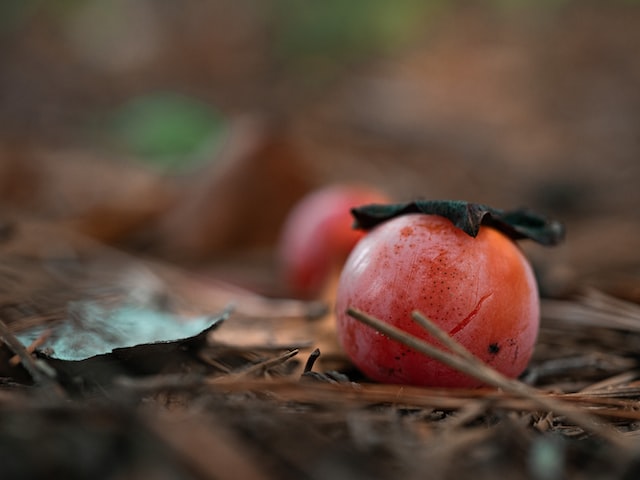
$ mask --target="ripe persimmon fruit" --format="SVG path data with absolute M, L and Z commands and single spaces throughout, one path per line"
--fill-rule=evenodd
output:
M 352 228 L 354 221 L 350 213 L 351 208 L 359 205 L 389 201 L 387 195 L 374 187 L 356 184 L 332 184 L 313 191 L 301 199 L 290 212 L 282 228 L 278 246 L 278 256 L 283 282 L 291 295 L 300 298 L 312 298 L 320 293 L 332 270 L 341 268 L 354 245 L 364 236 L 365 232 Z
M 382 382 L 444 387 L 476 387 L 482 385 L 479 381 L 421 354 L 359 322 L 346 313 L 350 307 L 360 310 L 426 341 L 438 345 L 436 341 L 410 318 L 412 311 L 418 310 L 435 322 L 451 336 L 483 361 L 505 375 L 513 378 L 521 374 L 527 366 L 532 355 L 538 332 L 540 311 L 537 285 L 531 266 L 517 244 L 503 232 L 482 224 L 474 238 L 442 216 L 419 213 L 409 213 L 391 219 L 377 225 L 355 246 L 345 264 L 339 280 L 336 303 L 337 331 L 340 344 L 356 366 L 369 378 Z

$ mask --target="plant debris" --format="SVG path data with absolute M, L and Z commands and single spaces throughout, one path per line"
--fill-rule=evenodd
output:
M 220 479 L 487 480 L 640 479 L 640 204 L 639 79 L 640 10 L 636 2 L 487 2 L 399 2 L 319 2 L 233 2 L 83 2 L 1 2 L 0 143 L 0 479 Z M 505 383 L 443 338 L 438 352 L 487 384 L 482 389 L 442 389 L 373 383 L 362 376 L 336 346 L 330 291 L 322 301 L 306 302 L 285 298 L 270 255 L 288 209 L 308 191 L 324 184 L 354 180 L 379 186 L 400 202 L 425 193 L 430 198 L 471 198 L 490 205 L 525 205 L 561 218 L 571 236 L 559 248 L 543 249 L 522 241 L 540 283 L 542 323 L 533 359 L 519 379 Z M 514 236 L 552 245 L 564 237 L 560 224 L 527 211 L 498 211 L 452 204 L 471 235 L 484 221 Z M 116 340 L 104 348 L 82 351 L 70 346 L 81 339 L 85 317 L 126 327 L 127 319 L 171 324 L 197 318 L 192 330 Z M 190 120 L 170 106 L 176 95 L 215 114 Z M 374 207 L 362 219 L 365 228 L 392 212 Z M 445 206 L 423 202 L 392 207 L 398 212 Z M 163 169 L 180 149 L 184 171 Z M 75 356 L 61 355 L 62 340 Z M 143 106 L 141 115 L 125 106 Z
M 94 303 L 69 304 L 68 311 L 70 317 L 68 321 L 59 322 L 55 327 L 45 330 L 41 327 L 22 332 L 16 336 L 26 346 L 41 338 L 46 331 L 46 336 L 35 350 L 37 354 L 46 358 L 65 361 L 81 361 L 101 355 L 108 355 L 118 351 L 153 345 L 170 345 L 176 343 L 185 343 L 199 337 L 204 337 L 224 319 L 228 317 L 228 313 L 195 318 L 181 319 L 166 312 L 126 305 L 109 310 Z
M 539 345 L 529 369 L 519 380 L 507 380 L 474 358 L 416 312 L 413 319 L 436 335 L 444 349 L 425 351 L 486 382 L 486 389 L 441 389 L 371 383 L 356 373 L 344 357 L 317 367 L 322 357 L 307 329 L 316 322 L 305 315 L 285 319 L 287 334 L 279 340 L 268 340 L 270 306 L 265 299 L 262 319 L 230 312 L 227 323 L 213 316 L 202 332 L 190 337 L 119 348 L 81 360 L 63 360 L 44 355 L 43 344 L 32 355 L 25 349 L 20 352 L 21 366 L 3 369 L 0 391 L 0 450 L 13 456 L 1 465 L 8 478 L 39 476 L 46 466 L 73 477 L 83 468 L 98 478 L 108 478 L 112 469 L 102 465 L 108 458 L 122 473 L 144 468 L 145 473 L 170 470 L 175 478 L 232 478 L 234 471 L 255 479 L 345 476 L 352 478 L 394 478 L 399 474 L 427 478 L 461 478 L 473 472 L 480 479 L 498 474 L 518 478 L 560 478 L 579 473 L 585 478 L 627 478 L 636 474 L 640 460 L 640 417 L 639 306 L 594 290 L 586 290 L 579 297 L 562 300 L 543 300 L 543 317 Z M 68 439 L 37 466 L 24 461 L 19 438 L 33 438 L 44 434 Z M 1 333 L 10 350 L 16 348 L 13 330 L 34 335 L 37 330 L 20 330 L 15 323 Z M 84 466 L 74 461 L 74 444 L 90 445 Z M 351 312 L 377 328 L 385 327 L 361 313 Z M 310 358 L 305 367 L 297 360 L 300 351 Z M 26 366 L 28 380 L 15 373 Z M 295 345 L 286 338 L 309 338 Z M 250 342 L 234 341 L 235 336 L 253 338 Z M 325 370 L 323 365 L 342 365 L 337 369 Z M 2 353 L 7 365 L 13 352 Z M 39 329 L 50 322 L 44 314 Z M 217 289 L 211 285 L 207 290 L 214 297 Z M 59 330 L 64 324 L 58 320 L 52 324 Z M 399 341 L 412 342 L 401 335 Z

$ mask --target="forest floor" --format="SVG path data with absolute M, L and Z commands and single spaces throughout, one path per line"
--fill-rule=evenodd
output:
M 112 50 L 88 41 L 92 10 L 59 13 L 40 8 L 0 35 L 0 338 L 0 477 L 10 479 L 59 478 L 375 479 L 398 478 L 631 479 L 640 475 L 640 161 L 640 10 L 631 2 L 605 5 L 570 3 L 543 9 L 481 9 L 468 6 L 438 10 L 422 32 L 389 53 L 344 59 L 332 71 L 316 56 L 303 67 L 274 55 L 273 18 L 256 15 L 249 2 L 219 1 L 176 10 L 167 5 L 126 15 L 146 21 L 121 24 L 117 39 L 139 39 L 138 49 Z M 283 220 L 295 201 L 317 186 L 339 182 L 374 184 L 399 200 L 445 197 L 475 201 L 501 208 L 530 207 L 565 223 L 567 240 L 554 249 L 523 243 L 538 278 L 543 316 L 536 351 L 527 371 L 514 383 L 495 382 L 482 389 L 447 389 L 377 384 L 362 377 L 336 345 L 331 288 L 311 302 L 290 298 L 278 275 L 274 249 Z M 224 139 L 194 168 L 176 173 L 149 166 L 103 131 L 95 117 L 144 92 L 169 90 L 200 98 L 225 113 Z M 171 334 L 144 331 L 138 343 L 127 337 L 130 323 L 141 323 L 141 314 L 152 324 L 170 322 Z M 316 348 L 321 355 L 313 367 L 304 367 Z M 483 368 L 472 360 L 467 367 L 473 374 Z M 93 341 L 115 341 L 113 351 Z

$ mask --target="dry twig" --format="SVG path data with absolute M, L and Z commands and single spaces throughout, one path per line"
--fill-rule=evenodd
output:
M 51 369 L 44 363 L 33 358 L 29 352 L 9 329 L 5 322 L 0 319 L 0 337 L 9 348 L 18 356 L 24 367 L 31 376 L 34 382 L 41 386 L 51 386 L 58 395 L 63 394 L 55 379 L 55 371 Z

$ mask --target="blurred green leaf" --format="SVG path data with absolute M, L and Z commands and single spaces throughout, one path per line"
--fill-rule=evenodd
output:
M 275 0 L 274 7 L 277 24 L 276 37 L 276 52 L 287 66 L 295 69 L 301 66 L 308 70 L 310 64 L 324 68 L 329 68 L 337 62 L 349 61 L 368 55 L 387 52 L 410 39 L 420 22 L 425 20 L 426 13 L 432 12 L 447 0 L 433 0 L 426 2 L 415 0 L 399 0 L 395 2 L 389 2 L 382 0 L 354 0 L 346 2 L 338 0 L 325 0 L 321 2 L 288 0 Z
M 227 125 L 225 117 L 218 111 L 201 101 L 171 92 L 169 93 L 155 93 L 135 98 L 120 108 L 109 117 L 109 130 L 118 142 L 156 167 L 174 169 L 185 169 L 202 160 L 205 153 L 210 152 L 217 147 L 226 133 Z

